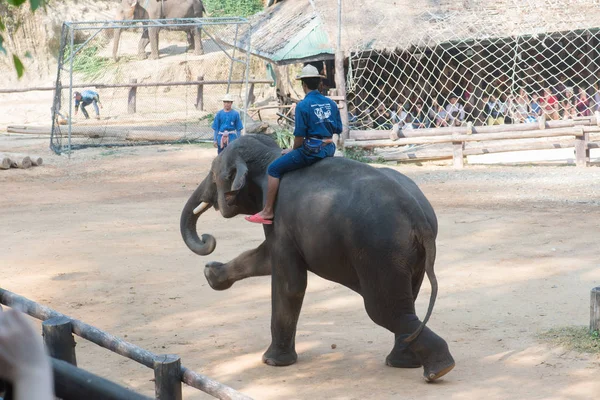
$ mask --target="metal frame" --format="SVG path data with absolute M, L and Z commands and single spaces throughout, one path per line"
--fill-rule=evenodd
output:
M 57 123 L 57 116 L 64 117 L 60 114 L 61 104 L 61 94 L 63 87 L 61 81 L 61 71 L 69 74 L 69 100 L 67 124 L 67 144 L 66 151 L 70 158 L 72 151 L 72 128 L 73 102 L 73 69 L 75 56 L 92 40 L 101 32 L 107 29 L 138 29 L 142 25 L 144 29 L 151 28 L 178 28 L 212 26 L 236 25 L 234 43 L 239 39 L 240 25 L 245 25 L 250 28 L 249 22 L 246 18 L 238 17 L 212 17 L 210 18 L 186 18 L 164 19 L 130 20 L 78 21 L 67 21 L 63 23 L 61 37 L 54 97 L 52 112 L 52 127 L 50 143 L 50 149 L 60 155 L 65 149 L 60 124 Z M 229 75 L 227 79 L 227 92 L 228 94 L 232 83 L 232 75 L 234 63 L 239 63 L 246 66 L 243 82 L 245 98 L 240 108 L 243 112 L 242 121 L 245 127 L 247 118 L 249 87 L 250 52 L 251 40 L 248 40 L 244 49 L 233 46 L 233 54 L 229 55 L 218 38 L 208 32 L 203 32 L 225 53 L 230 60 Z M 75 48 L 75 31 L 94 31 L 89 38 Z M 235 58 L 236 49 L 246 53 L 246 57 Z M 65 60 L 65 50 L 68 45 L 70 50 L 69 57 Z

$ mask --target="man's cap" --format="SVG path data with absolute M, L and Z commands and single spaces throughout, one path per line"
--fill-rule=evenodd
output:
M 315 66 L 308 64 L 302 68 L 300 75 L 297 76 L 296 79 L 299 80 L 306 78 L 325 78 L 325 77 L 319 74 L 319 72 Z
M 234 100 L 233 96 L 229 93 L 228 93 L 224 95 L 222 99 L 223 102 L 233 102 Z

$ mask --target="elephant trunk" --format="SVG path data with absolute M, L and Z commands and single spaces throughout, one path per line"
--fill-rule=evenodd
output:
M 207 183 L 206 181 L 199 186 L 188 200 L 182 212 L 180 220 L 180 229 L 183 240 L 191 251 L 199 255 L 207 255 L 212 253 L 216 246 L 216 240 L 211 234 L 203 234 L 199 238 L 196 227 L 199 217 L 213 205 L 209 202 L 204 202 L 202 199 Z

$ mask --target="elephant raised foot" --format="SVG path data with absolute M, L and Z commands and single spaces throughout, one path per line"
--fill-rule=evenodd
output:
M 233 285 L 234 281 L 230 280 L 228 276 L 225 268 L 223 268 L 224 264 L 219 262 L 211 262 L 206 264 L 204 271 L 204 274 L 209 284 L 213 289 L 218 290 L 224 290 L 229 288 Z

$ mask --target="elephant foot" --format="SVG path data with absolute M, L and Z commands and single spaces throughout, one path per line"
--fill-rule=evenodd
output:
M 141 52 L 139 53 L 138 54 L 138 58 L 142 60 L 147 59 L 147 55 L 144 51 L 143 53 Z
M 199 50 L 194 49 L 194 55 L 195 55 L 199 56 L 204 54 L 204 53 L 203 49 L 199 49 Z
M 159 55 L 157 54 L 151 54 L 150 57 L 150 59 L 155 60 L 159 59 Z
M 210 286 L 215 290 L 224 290 L 229 288 L 234 284 L 228 278 L 227 274 L 223 265 L 225 264 L 218 262 L 210 262 L 205 265 L 204 274 Z
M 424 368 L 424 377 L 427 382 L 432 382 L 440 378 L 445 375 L 453 369 L 455 365 L 455 361 L 450 353 L 446 342 L 427 327 L 425 327 L 419 336 L 408 346 L 420 359 Z
M 422 367 L 422 363 L 417 355 L 406 347 L 403 349 L 397 349 L 398 346 L 395 346 L 391 353 L 387 356 L 385 361 L 387 366 L 398 368 L 417 368 Z
M 272 366 L 287 366 L 296 363 L 297 359 L 297 353 L 293 349 L 290 351 L 284 351 L 280 349 L 276 349 L 271 345 L 268 350 L 264 353 L 262 357 L 262 361 L 266 364 Z

